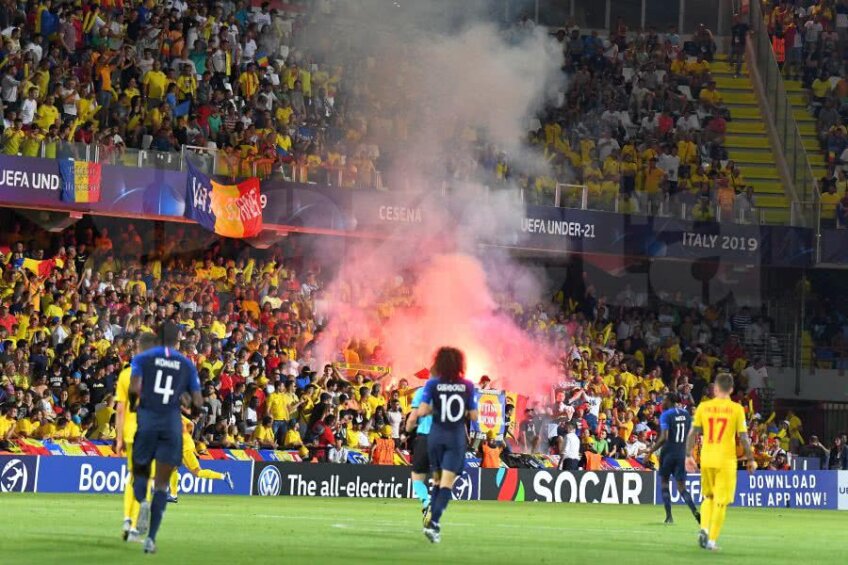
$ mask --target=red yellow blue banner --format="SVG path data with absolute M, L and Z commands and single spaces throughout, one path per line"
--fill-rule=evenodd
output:
M 505 431 L 505 414 L 506 396 L 503 391 L 487 390 L 475 390 L 475 396 L 477 401 L 478 413 L 478 419 L 471 422 L 471 432 L 476 437 L 483 438 L 487 436 L 490 432 L 494 432 L 498 440 L 503 440 L 503 436 Z
M 96 203 L 100 201 L 101 195 L 101 164 L 82 161 L 60 160 L 59 165 L 60 174 L 62 181 L 61 199 L 66 202 L 81 203 Z
M 185 210 L 185 217 L 195 220 L 206 229 L 224 237 L 237 238 L 255 237 L 262 231 L 262 209 L 259 180 L 255 177 L 234 185 L 220 184 L 198 170 L 188 161 L 188 171 L 186 183 Z

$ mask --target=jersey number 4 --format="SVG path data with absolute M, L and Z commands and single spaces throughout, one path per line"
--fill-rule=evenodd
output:
M 707 435 L 708 439 L 708 443 L 720 443 L 726 430 L 728 422 L 728 418 L 711 418 L 713 417 L 707 419 L 708 425 L 708 431 Z M 717 428 L 717 435 L 715 428 Z
M 154 384 L 154 393 L 162 395 L 162 404 L 168 404 L 170 399 L 175 393 L 173 386 L 173 379 L 171 375 L 164 375 L 162 370 L 158 370 L 156 376 Z M 164 378 L 164 385 L 163 382 L 163 376 Z

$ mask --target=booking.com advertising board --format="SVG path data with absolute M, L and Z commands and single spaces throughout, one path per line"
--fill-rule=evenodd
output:
M 179 487 L 181 494 L 221 495 L 294 496 L 412 499 L 413 495 L 409 467 L 392 466 L 203 460 L 202 468 L 231 473 L 235 486 L 231 491 L 225 482 L 196 478 L 181 467 Z M 660 481 L 654 472 L 623 471 L 571 472 L 549 469 L 483 469 L 467 467 L 456 483 L 453 494 L 455 500 L 475 500 L 617 504 L 662 504 Z M 40 492 L 53 493 L 120 493 L 130 477 L 123 458 L 97 457 L 0 455 L 0 493 Z M 737 479 L 737 492 L 734 506 L 836 510 L 848 510 L 848 471 L 794 471 L 780 472 L 760 471 L 750 475 L 740 470 Z M 687 475 L 686 484 L 697 503 L 704 499 L 699 474 Z M 672 501 L 679 505 L 682 501 L 672 480 L 671 491 Z
M 91 493 L 121 493 L 129 478 L 126 459 L 113 457 L 81 456 L 0 456 L 0 491 L 5 492 Z M 196 478 L 183 467 L 179 469 L 179 494 L 226 494 L 249 495 L 252 475 L 252 461 L 203 461 L 202 467 L 223 473 L 227 471 L 231 474 L 235 487 L 232 491 L 225 482 Z

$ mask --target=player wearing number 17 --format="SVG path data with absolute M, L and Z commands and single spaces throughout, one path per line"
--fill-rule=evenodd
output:
M 701 508 L 701 530 L 698 542 L 703 549 L 718 550 L 716 543 L 725 520 L 727 507 L 735 498 L 737 464 L 736 443 L 737 435 L 744 450 L 747 462 L 746 466 L 749 473 L 754 471 L 756 467 L 748 435 L 744 411 L 741 405 L 731 400 L 730 396 L 733 391 L 733 377 L 727 373 L 721 373 L 716 378 L 716 397 L 701 403 L 696 410 L 692 429 L 688 435 L 686 447 L 687 457 L 686 462 L 687 470 L 694 471 L 697 467 L 692 453 L 699 436 L 703 436 L 701 452 L 701 480 L 704 499 Z
M 443 347 L 437 351 L 431 373 L 433 377 L 425 384 L 419 406 L 407 421 L 407 431 L 411 431 L 419 418 L 432 414 L 432 421 L 428 439 L 428 454 L 434 481 L 431 497 L 431 511 L 429 522 L 424 524 L 424 534 L 433 543 L 440 542 L 440 520 L 451 498 L 454 481 L 463 470 L 467 443 L 466 425 L 468 421 L 477 419 L 477 409 L 472 382 L 463 378 L 465 367 L 464 355 L 459 349 Z
M 167 320 L 158 329 L 159 344 L 135 356 L 131 363 L 130 401 L 138 400 L 137 419 L 138 423 L 133 452 L 133 487 L 135 496 L 140 505 L 137 529 L 141 533 L 150 530 L 143 546 L 145 554 L 156 552 L 155 540 L 166 505 L 171 473 L 182 461 L 182 427 L 180 407 L 184 396 L 190 393 L 192 402 L 198 409 L 202 404 L 198 374 L 193 363 L 176 349 L 179 337 L 179 327 Z M 147 503 L 146 496 L 151 464 L 155 461 L 156 465 L 152 503 Z

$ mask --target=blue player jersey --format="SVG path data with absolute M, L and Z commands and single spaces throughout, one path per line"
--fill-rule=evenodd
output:
M 474 393 L 474 383 L 465 379 L 454 382 L 447 382 L 437 378 L 432 378 L 424 385 L 421 401 L 428 404 L 432 407 L 432 422 L 431 433 L 441 432 L 454 433 L 461 431 L 464 436 L 467 419 L 466 415 L 467 411 L 477 409 Z
M 186 392 L 200 391 L 200 385 L 197 369 L 191 361 L 176 350 L 162 346 L 158 346 L 142 352 L 131 360 L 131 379 L 141 379 L 141 391 L 138 408 L 138 417 L 139 427 L 180 425 L 180 413 L 181 395 Z
M 691 426 L 691 417 L 688 411 L 681 408 L 676 407 L 663 411 L 660 417 L 660 430 L 669 432 L 666 442 L 662 448 L 662 456 L 685 456 L 685 451 L 686 439 L 689 433 Z
M 418 435 L 424 435 L 429 434 L 432 423 L 432 415 L 428 415 L 418 419 L 417 432 Z M 423 397 L 424 387 L 419 387 L 414 394 L 411 403 L 411 409 L 417 409 L 420 405 Z

